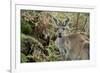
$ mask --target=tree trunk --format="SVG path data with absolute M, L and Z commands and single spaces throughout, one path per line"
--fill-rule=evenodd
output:
M 77 13 L 77 17 L 75 27 L 76 28 L 75 30 L 76 32 L 79 28 L 79 21 L 80 13 Z

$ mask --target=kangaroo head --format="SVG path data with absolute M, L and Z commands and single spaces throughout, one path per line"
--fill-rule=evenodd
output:
M 57 31 L 57 37 L 62 38 L 63 34 L 64 29 L 65 31 L 66 25 L 68 25 L 69 19 L 68 17 L 66 20 L 62 21 L 56 18 L 53 18 L 54 21 L 56 25 Z

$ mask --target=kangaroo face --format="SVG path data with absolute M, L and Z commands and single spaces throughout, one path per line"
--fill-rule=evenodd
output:
M 57 37 L 62 38 L 64 29 L 66 28 L 63 27 L 59 27 L 57 31 Z
M 69 19 L 68 18 L 64 21 L 58 20 L 60 19 L 53 18 L 55 23 L 57 27 L 56 26 L 57 30 L 57 34 L 56 32 L 58 38 L 62 38 L 63 34 L 64 29 L 65 30 L 67 23 L 68 25 Z

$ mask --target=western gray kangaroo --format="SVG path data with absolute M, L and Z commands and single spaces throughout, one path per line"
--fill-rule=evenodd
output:
M 58 30 L 57 31 L 57 38 L 55 42 L 55 43 L 59 50 L 60 54 L 64 59 L 65 60 L 80 60 L 84 59 L 82 60 L 89 59 L 89 42 L 88 38 L 85 34 L 81 33 L 74 33 L 66 34 L 66 36 L 64 36 L 63 32 L 66 27 L 67 24 L 68 26 L 69 19 L 66 19 L 66 20 L 62 22 L 63 21 L 58 20 L 55 18 L 52 19 L 54 20 L 56 25 L 57 25 Z

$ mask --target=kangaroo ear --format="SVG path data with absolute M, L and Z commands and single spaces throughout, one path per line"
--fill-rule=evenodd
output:
M 69 20 L 69 18 L 67 18 L 64 22 L 64 24 L 62 25 L 66 26 L 68 24 Z
M 57 18 L 53 17 L 53 19 L 56 24 L 57 25 L 58 25 L 58 21 Z

